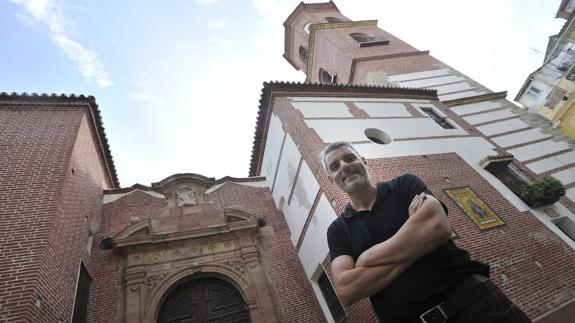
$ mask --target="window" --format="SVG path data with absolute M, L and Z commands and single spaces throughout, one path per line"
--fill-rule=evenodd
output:
M 568 217 L 562 217 L 551 220 L 560 230 L 568 236 L 574 241 L 575 241 L 575 222 L 574 222 Z
M 324 19 L 329 23 L 333 23 L 342 22 L 342 20 L 338 18 L 334 17 L 325 17 Z
M 533 96 L 538 96 L 540 94 L 541 90 L 533 86 L 532 86 L 528 89 L 527 94 Z
M 302 46 L 300 46 L 299 49 L 299 55 L 301 60 L 306 64 L 307 64 L 308 60 L 308 52 L 306 48 Z
M 389 44 L 389 41 L 382 36 L 368 36 L 367 34 L 363 33 L 353 33 L 349 35 L 354 39 L 354 40 L 360 44 L 360 47 L 368 47 L 381 45 L 385 45 Z
M 438 124 L 445 129 L 454 129 L 454 128 L 451 124 L 446 121 L 445 117 L 442 117 L 437 114 L 431 107 L 422 107 L 421 110 L 431 118 Z
M 335 291 L 326 273 L 322 270 L 317 282 L 324 298 L 332 315 L 334 320 L 338 322 L 345 318 L 345 312 L 342 305 L 339 300 Z
M 89 292 L 91 281 L 91 279 L 88 273 L 83 264 L 80 264 L 80 271 L 77 286 L 74 307 L 72 322 L 75 323 L 82 323 L 86 322 L 89 297 Z
M 545 104 L 548 108 L 553 109 L 562 101 L 567 99 L 567 91 L 561 88 L 555 87 L 548 96 L 547 98 L 547 102 Z
M 531 181 L 531 177 L 514 164 L 512 164 L 513 156 L 510 155 L 508 158 L 504 158 L 496 161 L 492 161 L 484 168 L 489 172 L 497 178 L 508 188 L 515 194 L 519 197 L 521 197 L 523 187 Z
M 303 28 L 306 33 L 308 34 L 310 33 L 310 29 L 311 23 L 309 22 L 305 24 Z
M 319 77 L 320 83 L 328 84 L 333 83 L 337 83 L 337 75 L 333 75 L 333 76 L 328 72 L 322 68 L 320 68 L 319 73 Z
M 387 144 L 391 143 L 392 140 L 390 136 L 381 130 L 374 128 L 369 128 L 364 131 L 364 133 L 369 140 L 375 143 L 382 144 Z

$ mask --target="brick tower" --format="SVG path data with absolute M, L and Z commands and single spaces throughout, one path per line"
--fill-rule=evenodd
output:
M 0 181 L 2 189 L 0 202 L 0 322 L 65 322 L 82 319 L 72 313 L 76 309 L 87 306 L 88 290 L 82 288 L 82 282 L 87 279 L 86 272 L 93 270 L 93 260 L 91 256 L 93 236 L 99 231 L 103 190 L 119 186 L 97 106 L 93 97 L 75 96 L 20 95 L 0 93 Z

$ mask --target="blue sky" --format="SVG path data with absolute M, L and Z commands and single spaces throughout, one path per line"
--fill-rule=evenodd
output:
M 247 176 L 259 99 L 263 82 L 271 80 L 304 81 L 304 73 L 293 69 L 283 58 L 283 21 L 300 1 L 282 0 L 228 0 L 164 1 L 0 0 L 0 92 L 75 93 L 95 96 L 102 112 L 105 127 L 122 187 L 138 183 L 148 185 L 175 173 L 192 172 L 210 177 Z M 344 0 L 335 2 L 343 14 L 354 20 L 379 19 L 379 26 L 422 50 L 430 50 L 434 56 L 495 91 L 508 90 L 511 100 L 525 79 L 542 61 L 548 37 L 559 31 L 565 20 L 553 18 L 560 1 L 513 0 L 499 1 L 444 0 L 440 1 L 418 0 L 409 1 Z

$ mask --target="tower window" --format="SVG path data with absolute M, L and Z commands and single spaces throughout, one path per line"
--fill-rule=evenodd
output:
M 320 83 L 324 83 L 326 84 L 333 83 L 337 83 L 337 75 L 333 75 L 333 76 L 328 72 L 322 68 L 320 68 L 319 73 L 319 77 Z
M 422 107 L 421 110 L 431 118 L 438 124 L 445 129 L 454 129 L 454 127 L 450 124 L 449 124 L 445 118 L 440 116 L 430 107 Z
M 385 45 L 389 44 L 389 40 L 386 39 L 382 36 L 370 36 L 364 33 L 351 33 L 350 35 L 354 40 L 360 44 L 360 47 L 368 47 L 381 45 Z
M 308 60 L 308 52 L 306 48 L 302 46 L 300 46 L 299 49 L 299 55 L 301 60 L 306 64 L 307 64 Z
M 304 31 L 308 34 L 310 33 L 310 29 L 311 23 L 309 22 L 305 24 L 303 28 Z
M 338 18 L 334 17 L 325 17 L 324 19 L 329 23 L 333 23 L 342 22 L 342 20 Z

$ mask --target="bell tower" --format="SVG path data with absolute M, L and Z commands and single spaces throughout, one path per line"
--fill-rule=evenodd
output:
M 285 31 L 285 47 L 284 58 L 297 70 L 301 70 L 307 74 L 307 65 L 310 58 L 309 53 L 310 36 L 312 28 L 321 25 L 329 25 L 344 22 L 351 22 L 348 18 L 342 15 L 334 3 L 332 1 L 325 3 L 320 3 L 306 4 L 302 2 L 297 6 L 284 23 Z
M 396 37 L 377 27 L 378 20 L 353 21 L 342 15 L 333 2 L 309 4 L 301 2 L 284 23 L 285 29 L 285 50 L 284 57 L 295 69 L 304 71 L 306 75 L 306 82 L 330 84 L 329 83 L 387 85 L 391 83 L 384 75 L 380 75 L 382 68 L 381 64 L 389 62 L 393 58 L 416 55 L 428 55 L 428 51 L 420 51 Z M 378 70 L 377 77 L 371 75 L 368 79 L 365 74 Z

